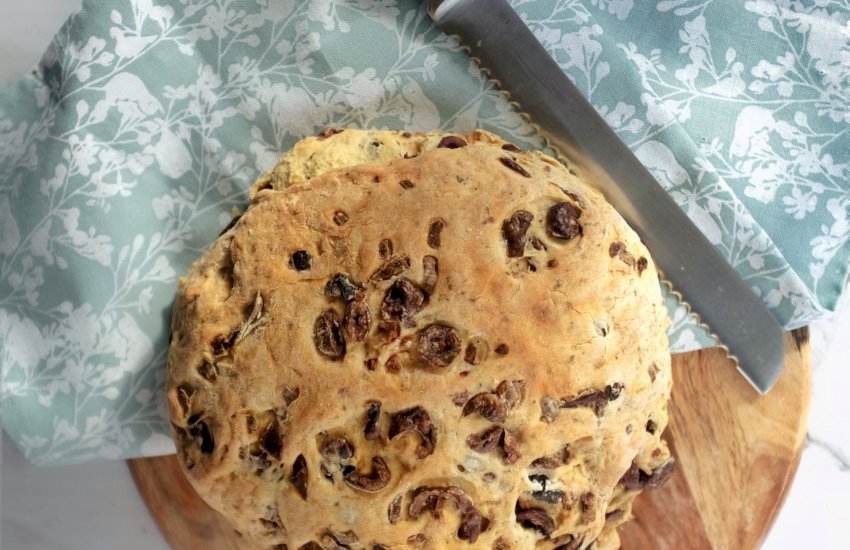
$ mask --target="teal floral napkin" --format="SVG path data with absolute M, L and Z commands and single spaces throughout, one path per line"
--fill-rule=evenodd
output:
M 170 308 L 178 277 L 245 203 L 245 191 L 293 142 L 326 126 L 462 131 L 483 126 L 526 148 L 542 148 L 542 140 L 451 39 L 441 35 L 415 0 L 121 0 L 89 2 L 62 27 L 36 70 L 0 94 L 0 339 L 2 370 L 0 408 L 5 429 L 33 463 L 53 464 L 171 452 L 163 393 Z M 830 313 L 843 290 L 848 268 L 850 225 L 850 5 L 847 0 L 776 1 L 700 0 L 513 0 L 513 5 L 587 97 L 788 329 Z M 672 349 L 682 351 L 714 343 L 670 294 Z

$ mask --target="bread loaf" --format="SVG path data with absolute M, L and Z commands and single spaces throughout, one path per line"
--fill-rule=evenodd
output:
M 670 474 L 673 462 L 662 438 L 671 386 L 666 315 L 653 262 L 643 243 L 601 195 L 555 160 L 540 153 L 523 151 L 484 131 L 458 135 L 346 130 L 330 131 L 298 143 L 251 191 L 251 203 L 240 219 L 215 242 L 180 281 L 169 352 L 168 395 L 175 440 L 187 476 L 200 495 L 257 548 L 481 548 L 494 549 L 618 547 L 616 526 L 630 518 L 632 500 L 641 489 L 660 485 Z

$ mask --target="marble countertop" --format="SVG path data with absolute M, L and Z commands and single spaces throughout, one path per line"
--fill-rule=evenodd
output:
M 137 493 L 125 463 L 118 461 L 105 461 L 74 466 L 36 468 L 28 463 L 3 434 L 0 461 L 0 547 L 17 550 L 38 549 L 87 550 L 117 548 L 156 550 L 167 546 Z M 850 416 L 850 400 L 843 394 L 850 386 L 850 372 L 846 358 L 850 357 L 850 300 L 846 300 L 834 319 L 813 324 L 811 336 L 814 362 L 813 389 L 809 433 L 799 469 L 787 500 L 763 548 L 770 550 L 805 548 L 834 549 L 847 548 L 847 530 L 850 523 L 850 433 L 846 421 Z M 10 83 L 35 63 L 50 38 L 69 14 L 79 7 L 80 0 L 4 0 L 0 5 L 0 83 Z

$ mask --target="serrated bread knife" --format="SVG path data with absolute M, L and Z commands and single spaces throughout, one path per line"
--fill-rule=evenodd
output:
M 596 186 L 646 243 L 663 276 L 693 309 L 737 363 L 739 372 L 761 393 L 768 392 L 780 374 L 784 360 L 784 341 L 781 327 L 759 299 L 676 204 L 567 77 L 506 0 L 430 0 L 428 8 L 437 25 L 448 35 L 455 36 L 478 64 L 525 114 L 552 146 L 568 159 L 587 181 Z

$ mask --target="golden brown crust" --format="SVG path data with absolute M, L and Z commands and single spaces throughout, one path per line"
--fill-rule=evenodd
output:
M 372 163 L 387 162 L 398 159 L 411 159 L 426 151 L 441 147 L 446 148 L 456 147 L 464 143 L 488 143 L 500 146 L 508 143 L 493 134 L 479 129 L 466 135 L 446 134 L 436 131 L 411 133 L 394 131 L 325 129 L 319 136 L 302 139 L 283 155 L 278 164 L 253 185 L 250 194 L 252 198 L 262 189 L 283 189 L 291 185 L 305 182 L 330 170 Z
M 249 209 L 180 280 L 169 359 L 168 393 L 179 456 L 197 492 L 261 548 L 283 543 L 294 549 L 314 540 L 320 547 L 386 548 L 503 548 L 617 546 L 615 525 L 627 519 L 637 488 L 659 482 L 670 454 L 659 437 L 667 422 L 671 367 L 665 332 L 667 321 L 654 266 L 640 240 L 602 197 L 553 160 L 540 154 L 502 149 L 503 141 L 482 131 L 463 137 L 466 147 L 434 148 L 442 136 L 346 131 L 321 140 L 312 138 L 292 149 L 286 169 L 265 178 L 281 191 L 256 189 Z M 354 149 L 378 135 L 386 141 L 416 141 L 415 158 L 341 168 L 362 158 Z M 315 174 L 298 163 L 311 156 L 322 161 Z

